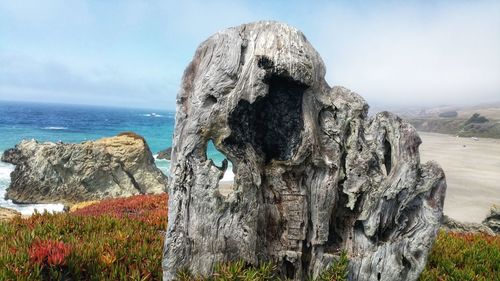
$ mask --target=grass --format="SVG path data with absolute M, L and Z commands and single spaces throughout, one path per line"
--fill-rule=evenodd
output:
M 434 280 L 446 281 L 463 280 L 470 280 L 485 281 L 500 280 L 500 236 L 491 236 L 484 234 L 467 234 L 449 233 L 441 232 L 438 236 L 433 248 L 430 254 L 426 268 L 420 278 L 421 281 Z
M 180 281 L 267 281 L 265 280 L 276 281 L 283 280 L 278 277 L 277 268 L 271 263 L 266 263 L 262 264 L 258 267 L 247 266 L 243 261 L 233 262 L 234 263 L 221 264 L 216 266 L 212 275 L 208 277 L 203 277 L 192 275 L 189 271 L 181 270 L 177 275 L 177 280 Z M 331 264 L 317 279 L 308 278 L 308 281 L 347 281 L 347 275 L 348 259 L 346 253 L 342 253 L 339 259 Z
M 145 144 L 147 144 L 146 140 L 141 136 L 133 132 L 122 132 L 117 135 L 118 136 L 126 136 L 132 138 L 136 140 L 140 140 Z
M 276 273 L 276 268 L 270 263 L 263 264 L 259 267 L 253 267 L 249 266 L 242 261 L 239 261 L 231 263 L 217 265 L 212 276 L 206 277 L 196 276 L 185 270 L 180 270 L 177 275 L 177 280 L 180 281 L 254 281 L 277 280 Z
M 17 218 L 9 222 L 0 222 L 0 280 L 162 280 L 161 263 L 163 242 L 167 221 L 167 195 L 141 195 L 128 198 L 107 200 L 79 209 L 72 213 L 54 214 L 36 214 L 28 218 Z M 500 238 L 481 234 L 458 234 L 441 232 L 430 254 L 427 266 L 419 280 L 500 280 Z M 241 261 L 216 266 L 213 275 L 205 279 L 194 276 L 185 271 L 180 271 L 178 277 L 180 281 L 195 280 L 227 281 L 232 280 L 278 280 L 275 267 L 271 264 L 263 264 L 257 268 L 249 266 Z M 316 279 L 323 281 L 346 280 L 348 259 L 345 254 Z

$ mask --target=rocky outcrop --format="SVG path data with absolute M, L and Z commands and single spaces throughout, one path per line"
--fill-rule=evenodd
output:
M 3 155 L 2 160 L 16 165 L 15 169 L 11 174 L 11 182 L 6 193 L 7 198 L 19 203 L 51 203 L 56 202 L 69 203 L 149 193 L 162 193 L 166 188 L 167 179 L 155 165 L 151 151 L 143 138 L 133 133 L 124 133 L 114 137 L 84 142 L 79 144 L 53 143 L 40 143 L 34 140 L 23 141 Z
M 168 148 L 159 152 L 157 156 L 157 159 L 160 159 L 171 160 L 171 155 L 172 149 L 173 148 L 169 147 Z
M 1 161 L 15 165 L 21 163 L 22 159 L 22 155 L 23 154 L 19 153 L 19 150 L 15 148 L 12 148 L 5 150 L 1 157 Z
M 442 223 L 442 229 L 445 231 L 463 233 L 482 233 L 490 235 L 495 235 L 495 233 L 489 226 L 484 223 L 480 224 L 481 223 L 472 223 L 460 222 L 453 219 L 443 214 Z
M 496 233 L 499 234 L 500 232 L 500 206 L 496 205 L 493 205 L 490 210 L 490 213 L 483 222 L 483 224 L 487 226 L 491 229 Z
M 21 216 L 21 215 L 22 214 L 17 211 L 12 209 L 1 207 L 0 208 L 0 222 L 4 221 L 8 221 L 16 217 Z
M 495 235 L 500 233 L 500 207 L 497 205 L 492 205 L 490 211 L 490 212 L 487 216 L 482 223 L 472 223 L 460 222 L 453 219 L 443 214 L 442 221 L 442 229 L 445 231 L 464 233 L 482 233 L 490 235 Z
M 443 170 L 434 162 L 420 163 L 418 148 L 421 140 L 412 126 L 391 113 L 383 112 L 371 118 L 367 117 L 368 106 L 360 96 L 343 87 L 330 87 L 325 80 L 325 67 L 320 57 L 301 32 L 287 25 L 273 22 L 258 22 L 221 31 L 202 43 L 185 71 L 177 101 L 177 109 L 169 188 L 169 221 L 164 250 L 163 268 L 165 281 L 174 279 L 177 270 L 185 268 L 196 274 L 209 275 L 217 263 L 241 259 L 255 265 L 268 260 L 275 263 L 282 277 L 294 280 L 304 280 L 309 276 L 316 276 L 345 250 L 349 256 L 349 280 L 416 280 L 424 267 L 429 250 L 439 229 L 446 186 Z M 229 165 L 217 166 L 206 156 L 207 144 L 210 140 L 231 161 L 235 176 L 234 189 L 226 198 L 219 191 L 219 182 Z

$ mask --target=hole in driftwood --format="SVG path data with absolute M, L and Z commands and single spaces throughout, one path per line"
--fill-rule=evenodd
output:
M 285 260 L 283 266 L 284 264 L 285 277 L 288 279 L 294 279 L 295 277 L 295 268 L 293 264 L 289 261 Z
M 391 144 L 387 138 L 387 134 L 384 139 L 383 148 L 384 146 L 384 162 L 386 173 L 386 175 L 389 175 L 390 172 L 392 167 L 392 151 Z
M 265 56 L 261 56 L 258 60 L 257 64 L 259 68 L 264 69 L 272 69 L 274 66 L 274 62 L 269 58 Z
M 233 166 L 230 160 L 228 160 L 226 156 L 220 151 L 216 147 L 212 140 L 209 140 L 207 144 L 206 155 L 207 159 L 212 161 L 215 166 L 224 172 L 222 176 L 219 180 L 219 191 L 223 196 L 227 196 L 233 191 L 234 179 L 234 175 Z
M 402 263 L 404 267 L 406 270 L 410 270 L 412 266 L 411 267 L 411 263 L 403 254 L 402 257 Z
M 217 103 L 217 101 L 218 101 L 216 97 L 210 94 L 205 98 L 204 105 L 207 106 L 211 106 Z
M 307 86 L 288 77 L 276 76 L 272 76 L 265 79 L 265 83 L 269 85 L 269 90 L 268 95 L 256 99 L 254 103 L 250 103 L 242 99 L 231 113 L 228 120 L 232 133 L 230 137 L 225 140 L 225 143 L 235 151 L 244 150 L 246 144 L 251 144 L 257 153 L 262 154 L 266 163 L 272 160 L 289 160 L 293 155 L 300 141 L 300 135 L 303 127 L 302 108 L 302 98 Z

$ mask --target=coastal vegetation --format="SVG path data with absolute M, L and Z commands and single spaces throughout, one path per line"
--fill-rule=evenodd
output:
M 420 281 L 448 280 L 450 281 L 455 280 L 496 281 L 500 280 L 500 236 L 492 236 L 478 233 L 474 234 L 470 233 L 456 233 L 443 231 L 439 235 L 432 249 L 428 259 L 426 268 L 420 276 Z
M 455 111 L 445 111 L 447 112 L 443 112 L 439 114 L 439 117 L 448 118 L 454 118 L 458 116 L 458 113 Z
M 400 112 L 401 116 L 413 125 L 418 131 L 439 133 L 446 134 L 450 134 L 462 137 L 500 138 L 500 108 L 498 104 L 494 106 L 485 108 L 470 107 L 459 110 L 446 110 L 439 113 L 434 113 L 440 109 L 430 109 L 428 113 L 425 111 L 415 115 L 407 112 Z
M 167 194 L 161 195 L 142 195 L 125 198 L 104 200 L 69 213 L 49 214 L 35 214 L 27 218 L 18 217 L 8 222 L 0 222 L 0 280 L 161 280 L 161 265 L 163 242 L 167 221 Z M 500 237 L 481 234 L 464 234 L 440 232 L 429 257 L 427 266 L 419 280 L 499 280 L 500 272 Z M 208 280 L 276 280 L 275 267 L 271 264 L 265 264 L 256 268 L 250 267 L 241 261 L 217 266 L 213 275 Z M 321 276 L 318 280 L 345 280 L 348 258 L 344 255 Z M 178 280 L 203 280 L 181 270 L 178 276 Z
M 167 208 L 167 194 L 153 196 L 149 195 L 136 196 L 124 199 L 112 199 L 80 209 L 72 213 L 40 214 L 36 213 L 28 218 L 18 217 L 8 222 L 0 223 L 0 280 L 161 280 L 161 263 L 164 232 L 166 228 Z

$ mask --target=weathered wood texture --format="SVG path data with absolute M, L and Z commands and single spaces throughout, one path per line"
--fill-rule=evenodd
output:
M 327 266 L 345 249 L 350 257 L 349 276 L 350 280 L 417 280 L 439 227 L 446 185 L 443 170 L 434 162 L 420 165 L 418 147 L 421 141 L 413 127 L 391 113 L 383 112 L 371 118 L 367 117 L 368 106 L 360 96 L 342 87 L 330 88 L 324 79 L 325 68 L 321 58 L 301 32 L 290 26 L 274 22 L 258 22 L 220 31 L 201 44 L 185 72 L 177 102 L 176 124 L 172 157 L 169 208 L 169 222 L 164 251 L 164 278 L 171 281 L 179 269 L 186 268 L 194 273 L 209 274 L 217 263 L 241 259 L 253 265 L 266 260 L 278 264 L 282 276 L 301 281 L 311 275 L 315 276 Z M 227 198 L 221 195 L 217 187 L 226 167 L 219 168 L 205 156 L 209 140 L 232 162 L 235 175 L 234 191 Z

